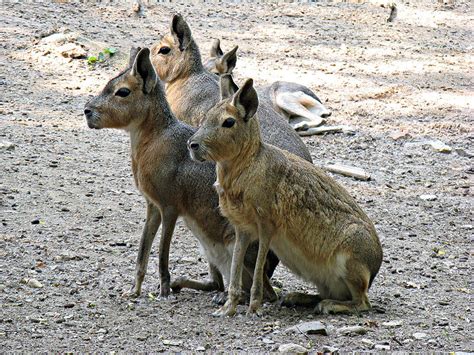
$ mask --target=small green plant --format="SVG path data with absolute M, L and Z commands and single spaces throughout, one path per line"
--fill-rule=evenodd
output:
M 117 51 L 118 50 L 112 47 L 107 47 L 109 48 L 106 48 L 102 51 L 96 56 L 90 56 L 86 59 L 89 65 L 93 65 L 97 63 L 102 63 L 106 61 L 108 55 L 109 58 L 113 56 Z

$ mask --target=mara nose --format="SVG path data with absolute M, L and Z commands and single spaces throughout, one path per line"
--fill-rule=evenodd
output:
M 191 141 L 188 142 L 188 147 L 190 150 L 194 150 L 195 151 L 199 149 L 199 144 L 195 142 Z
M 90 118 L 92 114 L 92 111 L 90 109 L 86 109 L 85 108 L 84 113 L 86 117 L 86 118 Z

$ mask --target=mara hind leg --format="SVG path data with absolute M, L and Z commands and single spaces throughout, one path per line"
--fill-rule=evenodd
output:
M 191 279 L 187 277 L 180 277 L 173 281 L 171 285 L 172 292 L 178 293 L 184 288 L 188 288 L 201 291 L 206 291 L 208 292 L 213 291 L 217 291 L 224 292 L 224 283 L 222 275 L 215 265 L 209 263 L 209 280 L 203 280 L 203 281 Z
M 279 263 L 279 259 L 273 251 L 269 250 L 265 262 L 263 280 L 263 298 L 265 301 L 274 302 L 278 298 L 270 282 L 270 281 L 275 269 Z M 242 282 L 243 290 L 247 293 L 249 293 L 252 286 L 254 270 L 258 253 L 259 245 L 258 241 L 250 244 L 247 250 L 244 261 L 244 266 L 242 278 Z
M 370 310 L 371 306 L 368 297 L 368 291 L 370 279 L 370 273 L 367 267 L 363 264 L 355 260 L 349 260 L 346 265 L 347 273 L 344 278 L 339 278 L 340 285 L 336 285 L 336 288 L 343 289 L 344 287 L 349 290 L 351 299 L 343 300 L 347 297 L 340 297 L 334 294 L 331 296 L 338 299 L 324 299 L 316 306 L 316 310 L 320 313 L 324 314 L 335 313 L 358 313 L 358 312 Z
M 322 301 L 322 297 L 318 294 L 310 294 L 299 292 L 293 292 L 286 294 L 283 298 L 282 296 L 281 305 L 287 307 L 315 307 Z
M 242 286 L 242 277 L 244 266 L 245 255 L 250 242 L 250 236 L 245 233 L 241 233 L 239 229 L 235 227 L 235 241 L 232 258 L 231 270 L 228 288 L 228 296 L 225 304 L 220 309 L 213 313 L 213 316 L 223 317 L 224 316 L 234 316 L 241 298 Z
M 292 92 L 286 91 L 278 91 L 275 96 L 275 103 L 279 109 L 287 113 L 290 119 L 289 120 L 290 125 L 296 130 L 306 130 L 306 129 L 319 126 L 325 122 L 325 118 L 330 116 L 331 112 L 326 109 L 319 101 L 301 91 Z
M 249 300 L 250 292 L 253 283 L 254 267 L 249 267 L 246 265 L 244 265 L 242 276 L 242 288 L 243 294 L 245 298 L 243 298 L 247 301 Z M 264 272 L 263 279 L 263 298 L 265 301 L 272 302 L 276 301 L 278 297 L 275 292 L 275 291 L 271 285 L 268 275 Z
M 327 288 L 323 285 L 319 285 L 318 288 L 319 294 L 311 294 L 300 292 L 291 292 L 282 297 L 281 305 L 287 307 L 302 307 L 313 308 L 317 306 L 322 300 L 328 297 L 329 292 Z

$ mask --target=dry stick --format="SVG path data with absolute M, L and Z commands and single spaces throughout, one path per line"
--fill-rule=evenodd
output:
M 346 176 L 352 177 L 359 180 L 367 181 L 371 179 L 371 177 L 369 173 L 360 168 L 348 166 L 340 164 L 328 164 L 323 167 L 324 169 L 328 171 Z

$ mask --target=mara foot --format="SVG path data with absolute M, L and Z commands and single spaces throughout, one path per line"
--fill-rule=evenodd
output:
M 319 295 L 315 295 L 297 292 L 293 292 L 287 294 L 282 297 L 281 301 L 281 305 L 287 307 L 314 307 L 320 303 L 323 299 Z
M 140 288 L 138 287 L 134 284 L 130 289 L 122 293 L 122 297 L 127 298 L 136 298 L 140 296 L 141 292 Z
M 363 302 L 356 303 L 352 301 L 339 301 L 326 299 L 321 301 L 315 308 L 316 312 L 323 314 L 329 314 L 344 313 L 346 314 L 357 313 L 370 310 L 371 308 L 370 304 L 367 304 Z
M 224 317 L 226 316 L 231 317 L 235 315 L 236 313 L 237 307 L 237 303 L 231 302 L 229 298 L 224 305 L 218 310 L 212 314 L 215 317 Z

